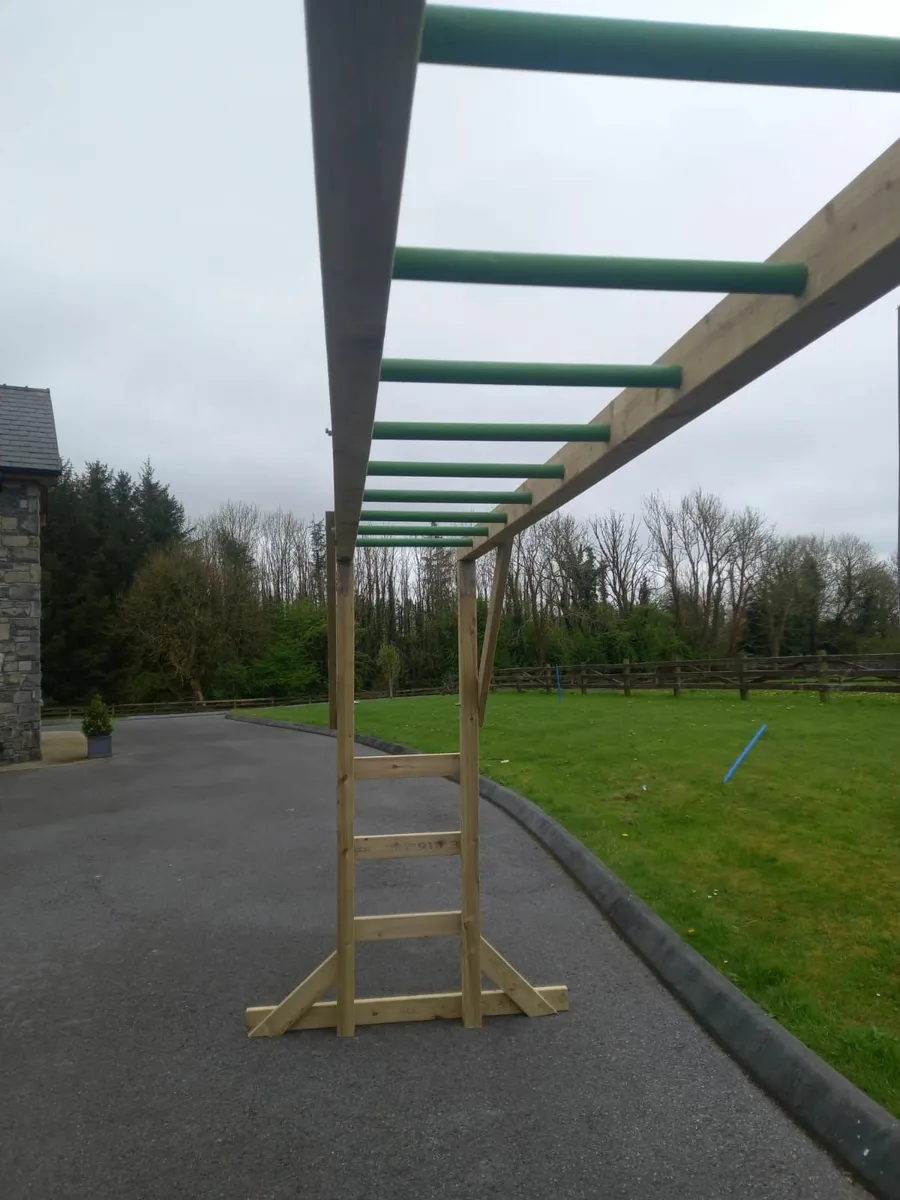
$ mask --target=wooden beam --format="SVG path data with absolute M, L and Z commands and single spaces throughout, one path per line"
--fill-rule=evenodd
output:
M 401 194 L 425 0 L 305 0 L 306 36 L 331 414 L 336 548 L 339 560 L 352 555 L 363 492 L 378 387 Z
M 483 726 L 490 687 L 502 615 L 502 609 L 509 573 L 513 542 L 511 538 L 503 542 L 497 549 L 489 606 L 481 653 L 478 681 L 478 714 L 479 726 Z
M 461 928 L 461 915 L 459 910 L 448 911 L 362 916 L 355 917 L 354 929 L 356 941 L 371 941 L 434 937 L 459 936 Z
M 459 1019 L 462 1015 L 462 992 L 357 999 L 355 1003 L 354 1023 L 360 1025 L 441 1019 Z M 292 1029 L 334 1028 L 337 1020 L 336 1004 L 332 1000 L 315 1004 L 293 1024 Z M 480 997 L 481 1013 L 485 1016 L 522 1014 L 520 1008 L 505 992 L 496 990 L 483 990 Z M 534 990 L 557 1011 L 566 1011 L 569 1007 L 568 992 L 566 986 L 545 986 Z M 246 1009 L 246 1027 L 251 1028 L 274 1010 L 266 1005 Z
M 354 758 L 354 771 L 356 780 L 408 779 L 431 777 L 457 778 L 459 771 L 459 754 L 453 753 L 444 754 L 419 754 L 388 756 L 358 756 Z
M 352 1036 L 354 1032 L 355 970 L 354 908 L 355 900 L 354 814 L 354 741 L 355 641 L 354 578 L 352 561 L 342 560 L 337 563 L 336 635 L 337 647 L 336 670 L 337 726 L 337 971 L 338 1007 L 337 1030 L 339 1036 Z
M 266 1015 L 257 1023 L 249 1027 L 249 1037 L 271 1036 L 279 1036 L 294 1025 L 299 1018 L 331 987 L 336 983 L 338 970 L 337 952 L 334 952 L 327 958 L 282 1001 L 273 1008 L 266 1010 Z
M 445 856 L 457 856 L 460 850 L 460 831 L 449 831 L 381 835 L 358 835 L 353 839 L 356 861 Z
M 472 550 L 458 552 L 467 559 L 476 559 L 566 503 L 900 285 L 900 143 L 899 139 L 771 256 L 770 262 L 803 262 L 810 268 L 807 287 L 802 296 L 728 296 L 657 360 L 662 365 L 681 365 L 684 385 L 677 391 L 630 388 L 621 393 L 594 419 L 612 426 L 609 444 L 566 444 L 548 463 L 564 468 L 564 479 L 535 478 L 524 485 L 532 494 L 532 505 L 505 505 L 509 523 L 487 538 L 477 539 Z
M 506 960 L 500 954 L 486 939 L 482 938 L 481 943 L 482 970 L 491 980 L 506 992 L 527 1015 L 534 1017 L 554 1014 L 557 1010 Z
M 334 521 L 334 513 L 329 511 L 325 515 L 326 561 L 326 597 L 327 631 L 328 698 L 329 708 L 329 729 L 337 730 L 336 656 L 336 575 Z
M 458 629 L 460 825 L 461 832 L 462 984 L 462 1013 L 464 1027 L 471 1028 L 481 1026 L 481 936 L 479 846 L 479 747 L 476 570 L 474 562 L 459 562 L 458 567 Z

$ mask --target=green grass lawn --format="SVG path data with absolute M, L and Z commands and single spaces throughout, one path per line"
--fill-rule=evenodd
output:
M 687 692 L 679 699 L 656 691 L 627 699 L 616 693 L 566 694 L 561 706 L 553 694 L 492 695 L 482 736 L 482 773 L 531 798 L 576 835 L 709 960 L 802 1040 L 891 1111 L 900 1117 L 900 696 L 845 695 L 821 705 L 816 694 L 754 694 L 744 703 L 734 694 Z M 458 710 L 452 696 L 365 702 L 356 707 L 357 729 L 428 752 L 456 750 Z M 326 706 L 266 710 L 264 716 L 327 724 Z M 721 781 L 730 764 L 763 721 L 769 728 L 728 786 Z

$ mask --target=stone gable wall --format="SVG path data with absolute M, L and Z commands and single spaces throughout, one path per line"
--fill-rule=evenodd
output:
M 23 762 L 40 759 L 41 695 L 40 643 L 41 599 L 40 590 L 40 485 L 5 478 L 0 485 L 0 764 Z

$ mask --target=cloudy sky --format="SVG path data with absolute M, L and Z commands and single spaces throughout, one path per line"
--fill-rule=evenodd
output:
M 148 456 L 195 515 L 229 498 L 320 514 L 331 502 L 327 396 L 301 0 L 0 0 L 0 382 L 52 388 L 62 451 L 78 465 L 93 457 L 133 471 Z M 474 71 L 425 66 L 419 74 L 400 228 L 400 244 L 505 250 L 749 259 L 763 259 L 900 135 L 900 97 Z M 697 484 L 718 491 L 730 504 L 761 506 L 786 531 L 858 531 L 887 553 L 896 543 L 897 425 L 896 314 L 900 293 L 894 293 L 574 502 L 570 511 L 633 510 L 656 487 L 672 497 Z M 652 361 L 717 301 L 715 297 L 399 284 L 392 291 L 386 355 L 575 361 Z M 900 3 L 889 0 L 493 0 L 493 6 L 900 35 Z M 611 392 L 382 386 L 379 417 L 588 420 Z M 441 446 L 448 460 L 465 451 Z

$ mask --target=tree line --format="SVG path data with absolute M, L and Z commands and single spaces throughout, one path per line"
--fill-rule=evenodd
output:
M 47 703 L 80 703 L 96 692 L 115 703 L 176 699 L 320 695 L 327 690 L 325 529 L 323 521 L 233 501 L 189 524 L 182 504 L 146 464 L 136 478 L 95 461 L 78 474 L 69 464 L 50 496 L 43 546 L 44 689 Z M 654 493 L 635 516 L 612 511 L 586 519 L 556 513 L 520 534 L 514 545 L 496 658 L 497 666 L 725 656 L 899 649 L 897 567 L 856 534 L 784 536 L 757 509 L 731 510 L 718 497 L 697 488 L 673 504 Z M 456 669 L 456 591 L 454 550 L 367 547 L 357 552 L 357 689 L 439 687 Z M 478 561 L 479 620 L 484 623 L 491 583 L 492 555 Z

